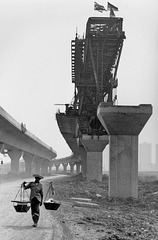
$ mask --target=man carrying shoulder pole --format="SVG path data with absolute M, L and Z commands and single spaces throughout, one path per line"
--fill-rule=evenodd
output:
M 40 206 L 42 205 L 43 199 L 43 188 L 41 183 L 40 182 L 41 179 L 43 179 L 43 176 L 41 176 L 38 174 L 34 174 L 33 176 L 35 177 L 35 181 L 33 182 L 26 183 L 25 180 L 22 184 L 25 190 L 30 188 L 31 192 L 30 193 L 31 211 L 33 222 L 34 222 L 33 227 L 37 227 L 38 222 L 40 214 Z

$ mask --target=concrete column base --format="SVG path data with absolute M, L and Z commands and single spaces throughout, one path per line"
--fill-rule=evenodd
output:
M 102 136 L 96 136 L 82 135 L 81 141 L 85 148 L 87 152 L 87 163 L 86 178 L 88 181 L 93 180 L 102 181 L 102 153 L 106 145 L 108 144 L 109 140 L 109 136 L 106 135 Z
M 111 137 L 110 135 L 110 153 L 109 172 L 110 170 L 109 177 L 109 196 L 112 197 L 132 197 L 137 198 L 138 196 L 138 136 L 114 135 L 116 136 L 112 135 Z
M 148 104 L 147 105 L 131 106 L 109 106 L 105 103 L 100 103 L 97 113 L 98 118 L 110 136 L 110 167 L 109 197 L 131 197 L 138 198 L 138 136 L 142 130 L 152 113 L 152 106 Z
M 17 149 L 12 150 L 14 149 L 10 150 L 12 151 L 8 151 L 8 154 L 11 159 L 11 173 L 14 174 L 19 174 L 19 160 L 22 154 L 22 151 Z
M 41 174 L 41 168 L 42 162 L 42 158 L 41 158 L 37 156 L 34 158 L 34 167 L 33 172 L 39 174 Z
M 102 181 L 102 152 L 87 152 L 87 170 L 86 177 L 87 181 L 95 180 L 100 181 Z
M 87 165 L 87 153 L 83 146 L 78 149 L 80 149 L 81 163 L 81 173 L 84 179 L 85 177 L 86 179 Z
M 23 158 L 25 162 L 25 173 L 27 176 L 31 176 L 33 171 L 32 172 L 33 168 L 32 170 L 33 165 L 32 167 L 33 164 L 33 161 L 35 157 L 36 156 L 30 153 L 24 152 L 23 153 Z
M 70 173 L 73 174 L 74 172 L 74 167 L 75 163 L 73 162 L 71 162 L 69 163 L 70 167 Z
M 63 167 L 63 172 L 66 173 L 67 171 L 67 169 L 68 163 L 62 163 Z
M 80 163 L 76 163 L 76 174 L 79 174 L 80 172 L 80 166 L 81 164 Z
M 4 149 L 4 143 L 0 143 L 0 153 L 3 153 Z
M 49 161 L 47 161 L 46 159 L 42 161 L 41 168 L 41 174 L 45 176 L 49 175 L 48 174 L 48 171 Z
M 55 163 L 56 171 L 57 172 L 59 172 L 60 162 L 59 164 Z

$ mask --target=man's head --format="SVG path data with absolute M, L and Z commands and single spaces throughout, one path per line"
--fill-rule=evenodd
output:
M 42 176 L 38 174 L 34 174 L 33 176 L 35 177 L 35 182 L 39 182 L 42 178 L 43 180 L 43 176 Z

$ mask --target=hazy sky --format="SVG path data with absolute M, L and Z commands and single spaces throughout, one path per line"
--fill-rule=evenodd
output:
M 76 28 L 81 37 L 86 29 L 86 23 L 89 17 L 98 16 L 109 16 L 109 12 L 100 13 L 94 10 L 94 1 L 90 0 L 4 0 L 0 0 L 0 84 L 1 88 L 0 101 L 0 106 L 6 110 L 16 121 L 25 123 L 28 130 L 54 149 L 57 153 L 58 157 L 68 156 L 71 152 L 59 130 L 55 118 L 55 114 L 58 108 L 55 104 L 60 103 L 70 103 L 73 97 L 74 86 L 71 82 L 71 40 L 75 39 Z M 158 7 L 158 0 L 113 0 L 109 2 L 118 7 L 120 12 L 115 12 L 116 16 L 124 18 L 123 27 L 126 34 L 118 72 L 119 85 L 118 88 L 118 105 L 128 105 L 153 104 L 153 114 L 139 136 L 139 142 L 146 142 L 158 143 L 158 132 L 157 128 L 158 118 L 158 94 L 156 94 L 158 89 L 158 63 L 157 59 L 158 47 L 158 19 L 157 15 Z M 107 7 L 107 1 L 97 0 L 98 3 Z M 61 111 L 66 109 L 60 106 Z

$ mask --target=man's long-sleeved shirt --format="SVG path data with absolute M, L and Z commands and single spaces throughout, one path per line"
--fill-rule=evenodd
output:
M 29 189 L 29 187 L 31 191 L 30 194 L 30 202 L 33 198 L 37 198 L 39 202 L 42 202 L 43 198 L 43 190 L 42 185 L 39 181 L 39 183 L 33 182 L 31 182 L 24 186 L 25 189 Z

